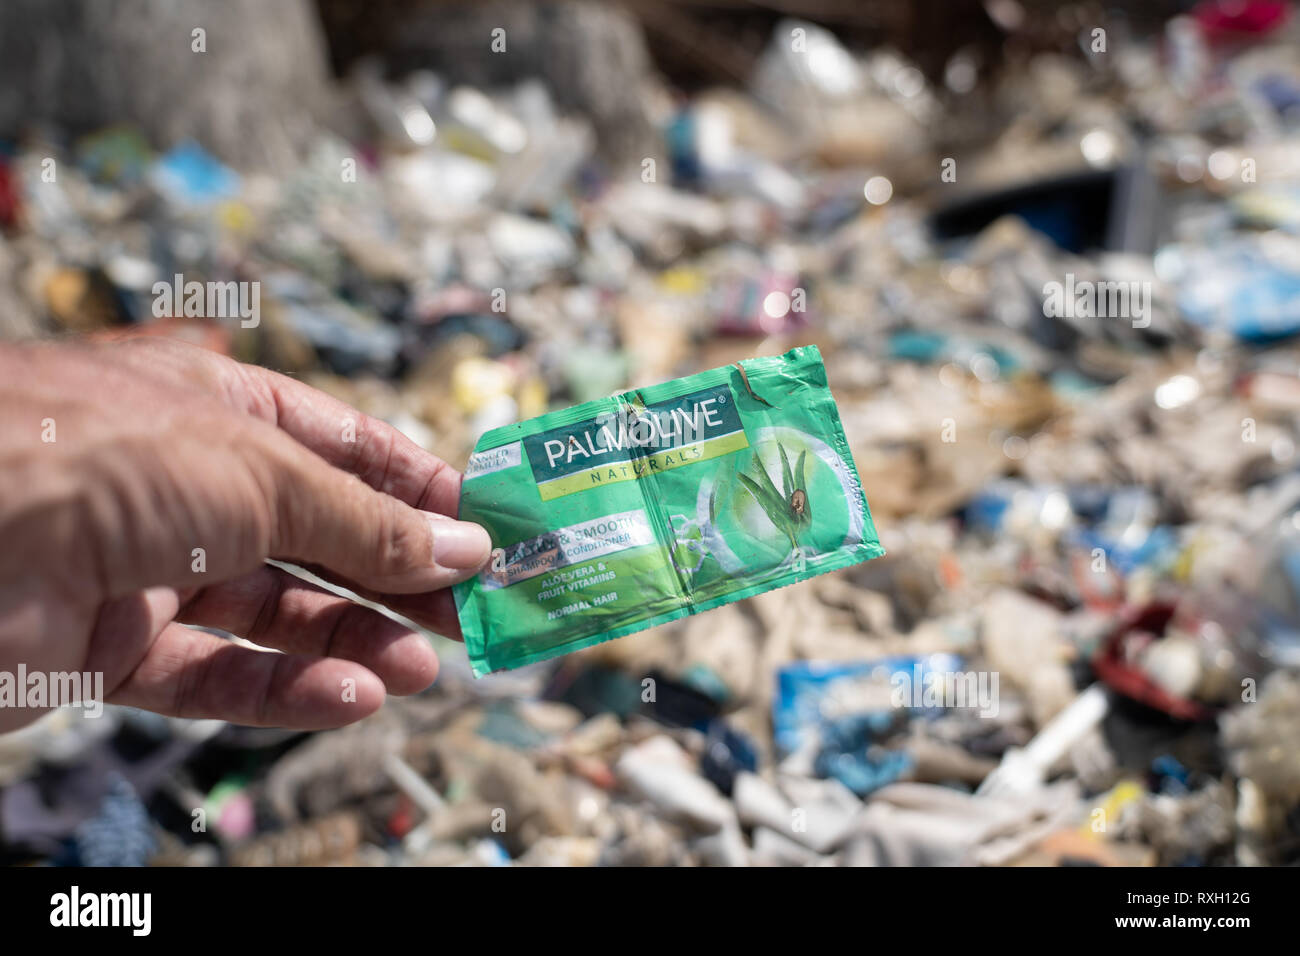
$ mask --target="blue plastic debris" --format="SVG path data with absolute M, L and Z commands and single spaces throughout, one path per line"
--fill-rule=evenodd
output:
M 923 681 L 929 672 L 957 672 L 962 660 L 956 655 L 943 653 L 923 656 L 903 655 L 873 660 L 844 663 L 805 661 L 790 664 L 778 670 L 776 693 L 773 704 L 774 738 L 781 753 L 789 754 L 804 746 L 822 741 L 826 730 L 838 721 L 861 714 L 882 713 L 891 716 L 901 709 L 916 712 L 925 708 L 897 707 L 895 701 L 900 681 Z
M 205 205 L 235 196 L 240 189 L 240 177 L 209 154 L 196 143 L 186 142 L 168 152 L 155 163 L 151 173 L 152 182 L 166 197 L 182 205 Z
M 145 866 L 156 849 L 152 821 L 145 807 L 129 782 L 116 774 L 109 790 L 105 796 L 96 815 L 79 826 L 74 835 L 76 860 L 83 866 L 98 867 Z
M 822 730 L 822 745 L 814 761 L 814 770 L 818 776 L 835 778 L 861 797 L 897 780 L 913 766 L 913 760 L 906 751 L 888 749 L 881 744 L 905 725 L 908 719 L 904 711 L 855 714 L 829 723 Z
M 1178 307 L 1189 321 L 1206 328 L 1225 330 L 1244 342 L 1266 342 L 1300 333 L 1300 272 L 1279 256 L 1271 255 L 1264 239 L 1249 235 L 1202 248 L 1185 250 L 1178 255 L 1176 273 L 1170 277 L 1178 283 Z
M 707 743 L 700 761 L 701 773 L 727 795 L 731 794 L 736 775 L 742 771 L 756 772 L 758 768 L 757 750 L 748 737 L 735 730 L 718 718 L 709 723 L 707 730 Z

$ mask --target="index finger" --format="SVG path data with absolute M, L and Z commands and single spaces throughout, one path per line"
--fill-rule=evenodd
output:
M 458 511 L 462 475 L 458 470 L 427 451 L 387 423 L 363 413 L 341 401 L 285 375 L 258 366 L 238 365 L 250 412 L 269 421 L 334 466 L 356 475 L 372 487 L 416 508 L 456 517 Z

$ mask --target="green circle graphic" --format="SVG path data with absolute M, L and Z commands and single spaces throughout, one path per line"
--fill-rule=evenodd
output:
M 719 465 L 712 477 L 701 484 L 697 500 L 697 520 L 706 547 L 726 573 L 733 575 L 748 569 L 778 567 L 791 560 L 797 548 L 805 559 L 861 541 L 864 523 L 857 482 L 841 457 L 822 440 L 792 427 L 776 426 L 756 430 L 749 449 L 733 455 Z M 778 494 L 785 513 L 772 516 L 773 500 L 762 501 L 740 476 L 744 475 L 761 487 L 767 487 L 758 469 L 763 468 L 773 490 Z M 802 489 L 797 465 L 802 455 L 805 463 Z M 810 520 L 799 522 L 798 509 L 806 509 Z M 787 481 L 782 449 L 791 474 Z

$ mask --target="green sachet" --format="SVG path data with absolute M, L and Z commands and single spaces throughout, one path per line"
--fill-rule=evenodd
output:
M 476 676 L 543 660 L 883 555 L 817 348 L 807 346 L 583 404 L 488 432 L 480 439 L 465 471 L 459 517 L 485 526 L 495 547 L 487 569 L 454 589 L 468 656 Z

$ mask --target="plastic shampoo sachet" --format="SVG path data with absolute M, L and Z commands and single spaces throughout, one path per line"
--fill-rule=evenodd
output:
M 493 542 L 492 560 L 480 574 L 456 586 L 455 597 L 469 658 L 476 676 L 543 660 L 883 555 L 817 348 L 806 345 L 778 357 L 758 358 L 584 404 L 490 431 L 479 440 L 465 471 L 459 517 L 485 526 Z

